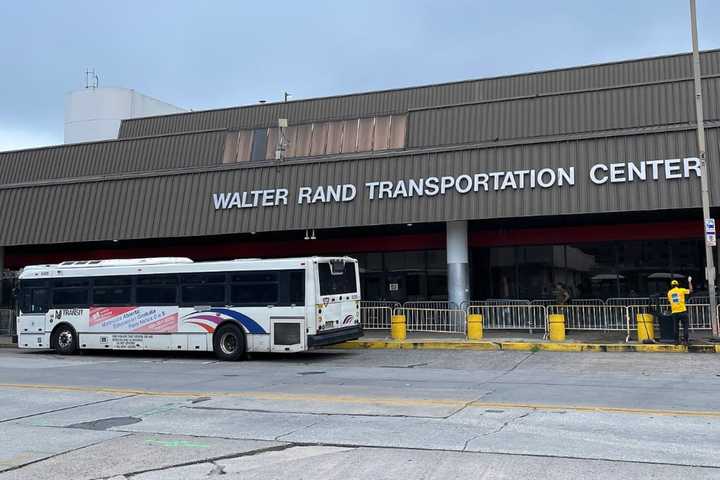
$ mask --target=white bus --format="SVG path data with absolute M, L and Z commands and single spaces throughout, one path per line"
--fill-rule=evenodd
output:
M 63 354 L 72 354 L 81 349 L 212 351 L 222 360 L 237 360 L 247 352 L 297 352 L 361 337 L 359 274 L 356 260 L 348 257 L 309 257 L 284 259 L 250 259 L 196 263 L 186 258 L 149 258 L 145 259 L 72 261 L 53 265 L 28 266 L 19 275 L 17 332 L 19 348 L 52 349 Z

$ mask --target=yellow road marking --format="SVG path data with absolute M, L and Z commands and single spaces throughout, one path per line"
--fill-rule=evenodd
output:
M 98 387 L 63 386 L 39 384 L 0 384 L 0 388 L 31 389 L 54 391 L 89 393 L 102 393 L 118 395 L 138 395 L 154 397 L 212 397 L 295 402 L 315 402 L 402 407 L 445 407 L 458 408 L 465 407 L 489 409 L 525 409 L 545 411 L 566 411 L 586 413 L 611 413 L 658 416 L 707 417 L 720 418 L 720 411 L 655 409 L 601 406 L 591 406 L 525 403 L 468 401 L 449 399 L 414 399 L 383 397 L 369 397 L 334 395 L 277 393 L 269 392 L 175 392 Z

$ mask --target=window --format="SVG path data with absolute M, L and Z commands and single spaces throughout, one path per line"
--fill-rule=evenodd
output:
M 181 275 L 181 297 L 183 305 L 223 305 L 226 303 L 225 298 L 225 273 L 203 273 L 201 274 L 185 274 Z
M 93 297 L 92 301 L 93 305 L 103 306 L 118 305 L 130 305 L 132 302 L 131 298 L 132 290 L 132 278 L 128 276 L 111 276 L 107 277 L 96 277 L 94 280 Z
M 251 158 L 252 161 L 261 161 L 266 159 L 267 141 L 267 129 L 255 129 L 253 135 Z
M 52 283 L 53 285 L 52 302 L 53 307 L 83 307 L 89 305 L 90 283 L 89 279 L 83 278 L 70 278 L 53 279 Z
M 24 280 L 20 282 L 20 292 L 18 296 L 18 305 L 22 313 L 46 313 L 49 308 L 49 282 L 46 280 Z
M 155 305 L 159 306 L 166 305 L 173 305 L 177 304 L 177 276 L 172 274 L 167 274 L 163 275 L 146 275 L 138 276 L 136 280 L 136 305 Z
M 329 295 L 355 293 L 358 291 L 356 281 L 356 263 L 349 262 L 344 264 L 344 269 L 341 274 L 337 274 L 337 269 L 334 276 L 331 272 L 329 263 L 318 263 L 320 291 L 320 295 Z
M 305 305 L 305 271 L 301 270 L 290 272 L 289 293 L 289 298 L 290 304 L 300 306 Z
M 275 305 L 279 303 L 279 284 L 278 277 L 284 272 L 235 272 L 230 275 L 230 300 L 232 305 L 254 305 L 258 306 L 271 305 Z

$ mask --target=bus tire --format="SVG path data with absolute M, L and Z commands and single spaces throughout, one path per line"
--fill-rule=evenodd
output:
M 238 360 L 244 356 L 246 351 L 246 347 L 245 336 L 242 330 L 238 325 L 231 323 L 227 323 L 220 326 L 215 332 L 213 336 L 213 349 L 216 356 L 221 360 L 230 361 L 234 361 Z
M 78 335 L 71 325 L 65 323 L 56 326 L 51 335 L 51 346 L 57 354 L 70 355 L 77 353 L 78 349 Z

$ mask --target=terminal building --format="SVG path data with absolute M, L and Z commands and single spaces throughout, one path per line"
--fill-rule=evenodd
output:
M 646 296 L 666 289 L 670 279 L 692 275 L 703 289 L 704 247 L 691 54 L 675 55 L 401 89 L 123 119 L 115 139 L 0 153 L 0 268 L 5 279 L 1 304 L 11 304 L 10 285 L 14 273 L 26 265 L 90 259 L 180 256 L 195 260 L 347 254 L 360 259 L 363 299 L 391 301 L 448 300 L 458 305 L 474 299 L 546 299 L 560 281 L 576 299 Z M 701 54 L 711 197 L 714 214 L 720 202 L 720 50 Z

